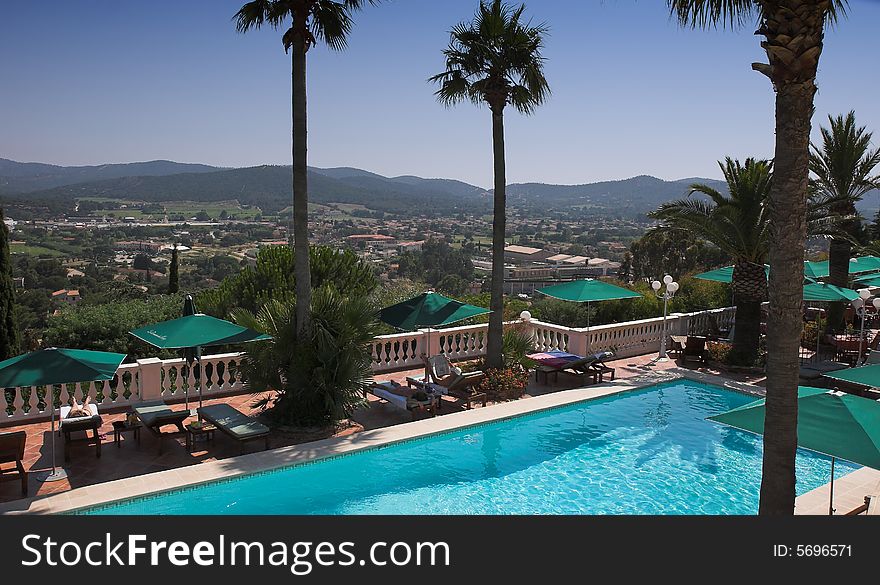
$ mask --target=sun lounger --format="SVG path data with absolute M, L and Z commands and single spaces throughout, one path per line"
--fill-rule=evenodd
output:
M 613 357 L 613 352 L 601 351 L 585 357 L 553 365 L 543 364 L 536 367 L 536 382 L 540 376 L 544 376 L 544 383 L 548 382 L 549 374 L 553 374 L 556 382 L 560 371 L 582 377 L 582 383 L 585 383 L 587 378 L 591 378 L 593 383 L 598 383 L 604 381 L 604 375 L 609 374 L 612 381 L 615 377 L 615 369 L 605 365 L 604 361 Z
M 433 356 L 425 360 L 429 376 L 429 385 L 436 385 L 445 388 L 445 394 L 454 398 L 467 409 L 471 408 L 473 403 L 481 402 L 484 407 L 487 401 L 487 396 L 484 392 L 480 392 L 475 388 L 485 377 L 485 373 L 481 371 L 463 372 L 458 368 L 454 367 L 445 354 Z M 424 377 L 408 377 L 407 382 L 412 387 L 418 387 L 425 384 Z
M 99 429 L 103 421 L 98 412 L 97 404 L 89 404 L 85 406 L 91 414 L 91 416 L 68 417 L 72 409 L 69 405 L 60 407 L 60 419 L 58 432 L 64 436 L 64 457 L 65 461 L 70 461 L 70 444 L 75 440 L 71 438 L 71 433 L 82 431 L 85 435 L 85 439 L 77 439 L 95 445 L 97 458 L 101 458 L 101 441 L 99 433 Z M 88 431 L 92 431 L 92 436 L 88 437 Z
M 684 348 L 680 355 L 682 360 L 686 361 L 690 359 L 696 359 L 704 363 L 708 362 L 709 353 L 706 347 L 706 338 L 699 336 L 687 336 Z
M 168 425 L 174 425 L 180 433 L 184 433 L 183 421 L 190 416 L 189 410 L 173 410 L 161 400 L 140 403 L 133 408 L 135 414 L 145 428 L 153 434 L 159 439 L 159 455 L 163 450 L 163 438 L 169 434 L 161 432 L 161 427 Z
M 0 465 L 7 463 L 13 463 L 14 467 L 6 469 L 0 466 L 0 476 L 9 473 L 17 473 L 21 484 L 21 490 L 22 496 L 27 496 L 28 492 L 28 472 L 24 469 L 23 460 L 27 435 L 25 431 L 17 431 L 8 433 L 0 433 Z
M 401 394 L 400 389 L 405 387 L 388 382 L 371 384 L 365 391 L 398 408 L 410 412 L 414 419 L 416 412 L 425 411 L 433 416 L 439 404 L 441 395 L 446 394 L 446 389 L 433 384 L 428 384 L 425 388 L 419 388 L 425 392 L 426 400 L 419 400 L 412 395 L 413 391 L 410 385 L 410 395 Z
M 265 448 L 269 449 L 269 427 L 242 413 L 230 405 L 223 403 L 205 406 L 198 409 L 199 416 L 213 425 L 219 430 L 231 438 L 239 442 L 242 454 L 246 442 L 263 439 L 265 443 Z

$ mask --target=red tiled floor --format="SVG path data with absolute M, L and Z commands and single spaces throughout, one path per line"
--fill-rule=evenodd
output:
M 29 495 L 43 495 L 108 481 L 235 456 L 241 452 L 237 443 L 219 433 L 208 444 L 198 444 L 193 454 L 186 451 L 184 434 L 165 439 L 164 454 L 158 455 L 158 439 L 142 429 L 140 443 L 136 444 L 132 433 L 125 434 L 119 447 L 113 444 L 112 422 L 124 419 L 124 412 L 102 414 L 103 423 L 100 429 L 102 441 L 102 456 L 96 459 L 94 446 L 79 442 L 71 444 L 71 462 L 65 463 L 63 459 L 63 438 L 56 437 L 56 464 L 64 467 L 68 474 L 68 479 L 43 483 L 42 478 L 52 467 L 50 426 L 49 422 L 33 423 L 12 427 L 0 428 L 0 432 L 23 430 L 28 434 L 24 463 L 29 472 Z M 336 428 L 312 429 L 273 428 L 270 438 L 270 448 L 275 448 L 412 421 L 413 415 L 370 396 L 370 408 L 359 409 L 349 422 Z M 617 360 L 607 363 L 616 369 L 617 379 L 623 379 L 680 366 L 694 367 L 694 364 L 679 364 L 673 360 L 655 363 L 653 354 Z M 561 374 L 551 386 L 537 384 L 532 376 L 526 395 L 538 395 L 581 386 L 580 378 Z M 204 403 L 225 402 L 247 414 L 258 414 L 250 407 L 255 398 L 249 394 L 208 400 Z M 8 475 L 0 484 L 0 503 L 20 498 L 20 483 Z M 423 374 L 423 370 L 412 370 L 377 376 L 378 381 L 393 379 L 403 384 L 407 376 Z M 444 399 L 440 415 L 460 411 L 463 407 Z M 724 373 L 724 377 L 761 384 L 761 379 Z M 261 448 L 255 443 L 245 447 L 247 452 Z M 720 374 L 707 368 L 698 368 L 708 373 Z M 417 413 L 416 418 L 428 415 Z

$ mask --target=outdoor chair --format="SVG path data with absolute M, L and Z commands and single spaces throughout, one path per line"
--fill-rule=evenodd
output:
M 263 439 L 265 445 L 265 449 L 269 449 L 269 437 L 270 431 L 269 427 L 246 415 L 228 404 L 220 403 L 201 407 L 197 410 L 200 417 L 213 425 L 229 437 L 239 442 L 241 454 L 244 452 L 244 446 L 246 442 Z
M 427 358 L 423 356 L 428 374 L 427 382 L 423 377 L 408 377 L 407 381 L 410 386 L 423 387 L 435 385 L 445 388 L 445 394 L 454 398 L 467 409 L 471 408 L 473 403 L 478 402 L 485 406 L 487 402 L 487 394 L 476 390 L 476 386 L 486 377 L 483 371 L 463 372 L 452 364 L 445 353 Z
M 21 490 L 22 496 L 28 496 L 28 473 L 24 467 L 23 460 L 25 449 L 27 435 L 25 431 L 17 431 L 9 433 L 0 433 L 0 477 L 9 473 L 18 473 L 21 484 Z M 7 463 L 13 463 L 15 467 L 9 468 L 3 468 L 2 465 Z
M 60 407 L 58 433 L 63 435 L 64 441 L 64 461 L 70 461 L 70 446 L 72 442 L 79 441 L 94 444 L 96 451 L 96 458 L 101 458 L 101 441 L 99 429 L 103 422 L 99 414 L 97 405 L 91 403 L 84 406 L 90 412 L 92 416 L 81 416 L 69 417 L 73 407 L 67 405 Z M 82 432 L 85 436 L 81 439 L 72 439 L 71 433 Z M 87 436 L 90 430 L 93 436 Z
M 134 413 L 146 429 L 159 439 L 159 454 L 163 453 L 163 438 L 169 434 L 161 431 L 162 427 L 168 425 L 174 425 L 177 429 L 179 433 L 186 433 L 183 425 L 183 421 L 190 416 L 190 412 L 186 410 L 175 411 L 170 409 L 164 401 L 160 400 L 142 402 L 133 408 Z
M 594 384 L 604 381 L 604 374 L 611 374 L 611 380 L 615 380 L 615 369 L 605 365 L 604 361 L 612 357 L 614 353 L 606 351 L 602 351 L 579 359 L 555 365 L 539 365 L 536 369 L 536 381 L 538 381 L 539 376 L 543 376 L 545 385 L 548 381 L 549 374 L 554 374 L 554 382 L 558 380 L 558 376 L 559 372 L 569 373 L 582 378 L 582 383 L 586 383 L 586 379 L 590 378 Z
M 701 336 L 692 336 L 688 335 L 686 341 L 685 346 L 681 354 L 682 361 L 697 359 L 703 363 L 708 363 L 709 352 L 706 348 L 706 338 Z
M 436 414 L 435 409 L 439 406 L 442 394 L 446 394 L 446 388 L 434 384 L 422 385 L 424 388 L 412 388 L 413 385 L 403 386 L 393 381 L 387 381 L 379 383 L 374 383 L 366 387 L 364 391 L 365 398 L 368 393 L 391 405 L 408 412 L 414 420 L 417 412 L 426 412 L 432 416 Z M 420 392 L 424 392 L 424 400 L 416 395 Z

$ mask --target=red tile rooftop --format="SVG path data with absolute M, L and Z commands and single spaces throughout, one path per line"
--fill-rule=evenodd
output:
M 148 432 L 141 432 L 139 445 L 131 433 L 125 433 L 119 446 L 114 445 L 112 422 L 125 419 L 125 408 L 114 412 L 101 412 L 103 423 L 99 430 L 102 445 L 100 458 L 96 457 L 96 447 L 85 442 L 73 442 L 70 447 L 71 461 L 64 463 L 64 442 L 62 437 L 56 437 L 56 465 L 67 470 L 68 479 L 44 483 L 40 479 L 52 466 L 50 422 L 40 422 L 0 428 L 0 432 L 25 431 L 27 436 L 24 464 L 29 473 L 29 496 L 45 495 L 67 491 L 79 487 L 232 457 L 240 455 L 240 446 L 219 432 L 209 443 L 197 443 L 195 452 L 186 450 L 184 433 L 166 438 L 162 455 L 158 454 L 158 439 Z M 414 419 L 408 412 L 382 402 L 371 396 L 369 407 L 360 409 L 347 421 L 332 428 L 310 428 L 272 427 L 269 444 L 271 449 L 318 440 L 332 436 L 344 436 L 366 430 L 404 423 Z M 693 367 L 693 364 L 679 364 L 675 360 L 659 363 L 653 361 L 656 354 L 608 361 L 619 380 L 677 367 Z M 579 379 L 562 373 L 552 385 L 538 384 L 532 375 L 526 396 L 536 396 L 580 386 Z M 205 400 L 205 404 L 224 402 L 247 414 L 258 415 L 251 407 L 255 397 L 251 395 L 237 395 Z M 20 485 L 16 475 L 5 474 L 0 486 L 0 503 L 21 498 Z M 411 370 L 376 376 L 377 381 L 393 379 L 404 384 L 407 376 L 423 374 L 423 370 Z M 445 399 L 439 416 L 462 410 L 461 406 Z M 760 379 L 737 375 L 724 374 L 727 378 L 761 384 Z M 256 442 L 245 446 L 247 453 L 261 448 Z M 700 367 L 700 371 L 715 374 L 720 372 Z M 418 413 L 417 418 L 429 415 Z

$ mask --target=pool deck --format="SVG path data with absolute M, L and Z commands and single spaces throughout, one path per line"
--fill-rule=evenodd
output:
M 706 381 L 747 392 L 760 392 L 759 388 L 708 374 L 676 367 L 674 362 L 668 362 L 656 368 L 636 368 L 615 381 L 586 387 L 558 390 L 484 408 L 476 408 L 400 424 L 395 424 L 306 443 L 285 446 L 271 450 L 214 460 L 85 486 L 61 492 L 20 499 L 0 504 L 0 513 L 17 514 L 25 513 L 48 514 L 68 512 L 82 508 L 104 505 L 108 503 L 225 479 L 244 474 L 256 473 L 445 432 L 613 394 L 683 377 Z M 106 449 L 116 451 L 115 447 L 108 445 Z

